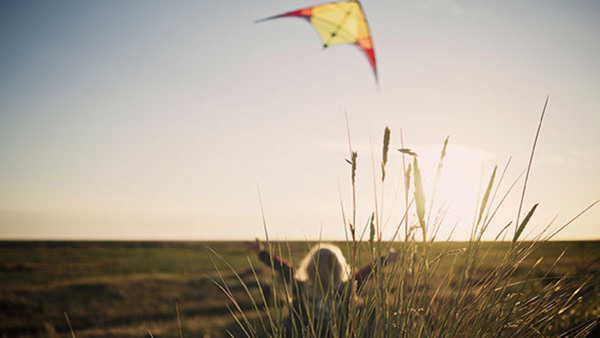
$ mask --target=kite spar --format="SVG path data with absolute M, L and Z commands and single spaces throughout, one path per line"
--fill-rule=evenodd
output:
M 310 7 L 288 12 L 256 21 L 257 23 L 278 18 L 289 17 L 300 17 L 306 19 L 314 26 L 322 41 L 325 48 L 333 45 L 346 44 L 354 44 L 364 53 L 370 64 L 374 74 L 376 82 L 378 81 L 377 68 L 373 44 L 369 28 L 362 7 L 358 1 L 339 1 Z

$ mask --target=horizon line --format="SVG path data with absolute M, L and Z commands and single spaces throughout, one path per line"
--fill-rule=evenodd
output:
M 234 239 L 193 239 L 171 238 L 160 239 L 154 238 L 124 238 L 120 239 L 112 238 L 0 238 L 0 243 L 11 242 L 242 242 L 254 239 L 251 238 L 247 239 L 242 239 L 238 238 Z M 297 239 L 271 239 L 270 242 L 325 242 L 329 241 L 338 242 L 353 242 L 345 239 L 324 238 L 318 239 Z M 600 238 L 581 239 L 565 238 L 547 240 L 546 242 L 589 242 L 600 241 Z M 465 240 L 435 240 L 434 243 L 461 242 L 471 242 L 466 238 Z M 481 242 L 488 242 L 509 243 L 513 241 L 509 240 L 481 240 Z M 394 242 L 403 243 L 405 240 L 382 240 L 382 242 Z M 534 240 L 526 239 L 518 242 L 534 242 Z M 358 243 L 368 242 L 368 239 L 355 241 Z M 538 240 L 538 242 L 544 242 L 544 240 Z M 420 243 L 422 241 L 414 241 Z M 261 241 L 266 242 L 266 240 Z

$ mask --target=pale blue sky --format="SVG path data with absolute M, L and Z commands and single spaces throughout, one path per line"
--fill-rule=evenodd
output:
M 267 224 L 274 238 L 343 238 L 340 197 L 349 208 L 349 182 L 344 112 L 348 114 L 353 141 L 359 152 L 359 219 L 364 223 L 373 205 L 371 143 L 378 161 L 382 131 L 387 124 L 392 130 L 392 147 L 399 148 L 399 129 L 403 128 L 406 145 L 421 154 L 427 186 L 431 183 L 437 154 L 445 137 L 450 134 L 448 160 L 436 202 L 448 201 L 450 206 L 443 235 L 459 220 L 455 239 L 467 237 L 482 173 L 488 176 L 494 163 L 502 165 L 513 156 L 502 191 L 525 167 L 544 99 L 549 93 L 550 101 L 524 207 L 541 202 L 533 222 L 541 228 L 558 213 L 558 226 L 600 197 L 600 1 L 452 1 L 448 0 L 366 1 L 362 3 L 372 30 L 381 83 L 378 91 L 366 58 L 353 46 L 339 46 L 323 50 L 314 29 L 300 19 L 282 19 L 253 24 L 258 19 L 321 2 L 298 1 L 0 1 L 0 7 L 0 239 L 240 239 L 263 235 L 257 185 L 261 190 Z M 600 207 L 596 207 L 557 237 L 565 239 L 600 239 Z M 400 156 L 391 153 L 390 182 L 385 188 L 384 217 L 393 225 L 404 202 L 396 193 Z M 490 237 L 516 216 L 517 187 L 490 232 Z

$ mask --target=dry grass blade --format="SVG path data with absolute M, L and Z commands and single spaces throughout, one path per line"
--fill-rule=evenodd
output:
M 538 139 L 543 121 L 549 99 L 549 94 L 546 98 L 540 118 L 534 141 L 532 148 L 524 182 L 523 189 L 521 197 L 517 214 L 517 219 L 516 224 L 518 225 L 519 223 L 522 206 L 524 202 L 527 185 L 531 167 L 532 167 L 532 164 Z M 515 233 L 518 231 L 515 229 Z
M 375 216 L 374 213 L 373 213 L 370 218 L 369 225 L 370 232 L 369 235 L 369 240 L 371 252 L 374 252 L 374 243 L 376 231 L 374 221 Z
M 518 240 L 523 231 L 531 218 L 536 209 L 539 204 L 540 203 L 536 204 L 535 204 L 525 217 L 522 222 L 518 227 L 512 242 L 513 246 Z
M 477 223 L 478 224 L 480 223 L 487 205 L 494 182 L 497 170 L 497 166 L 495 166 L 493 170 L 492 174 L 490 178 L 484 195 L 481 204 L 478 218 Z
M 428 223 L 430 220 L 431 214 L 433 210 L 434 204 L 434 200 L 436 193 L 443 165 L 443 162 L 446 155 L 447 146 L 449 141 L 449 136 L 447 136 L 444 142 L 440 156 L 436 172 L 435 179 L 431 194 L 431 198 L 429 206 L 429 213 L 427 219 Z
M 574 217 L 567 222 L 558 229 L 551 234 L 546 240 L 547 241 L 554 237 L 557 234 L 584 214 L 593 207 L 600 202 L 600 199 L 595 201 L 579 213 Z
M 382 169 L 382 181 L 386 180 L 385 179 L 386 173 L 385 168 L 388 161 L 388 155 L 390 139 L 390 129 L 386 126 L 384 133 L 383 143 L 382 156 L 381 171 Z
M 512 223 L 512 221 L 510 221 L 498 234 L 495 238 L 494 241 L 497 241 L 504 232 L 509 228 Z
M 414 157 L 418 156 L 417 153 L 413 152 L 411 149 L 405 148 L 399 148 L 401 149 L 396 149 L 400 152 L 407 155 L 414 156 Z
M 415 191 L 414 193 L 417 215 L 420 225 L 422 229 L 423 238 L 423 242 L 426 242 L 426 234 L 425 211 L 425 198 L 423 186 L 421 173 L 419 168 L 416 156 L 413 160 L 414 181 Z
M 178 304 L 178 302 L 175 303 L 177 317 L 178 331 L 179 337 L 182 338 L 183 338 L 182 324 L 181 323 L 180 312 Z
M 351 159 L 345 161 L 351 165 L 351 176 L 352 182 L 354 185 L 356 176 L 357 156 L 357 152 L 355 151 L 353 151 L 351 155 Z
M 461 248 L 459 249 L 451 250 L 440 254 L 435 258 L 432 260 L 430 264 L 432 265 L 439 260 L 445 257 L 456 254 L 462 253 L 466 251 L 466 248 Z
M 76 338 L 76 336 L 73 329 L 68 315 L 67 312 L 64 312 L 64 316 L 66 320 L 70 333 L 72 338 Z

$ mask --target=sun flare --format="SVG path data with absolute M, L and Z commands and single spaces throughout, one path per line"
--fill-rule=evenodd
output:
M 424 169 L 424 187 L 428 200 L 428 207 L 433 199 L 434 203 L 432 212 L 436 212 L 441 208 L 445 210 L 445 219 L 449 222 L 470 225 L 475 213 L 480 193 L 485 187 L 489 175 L 495 164 L 495 155 L 483 149 L 465 146 L 449 144 L 443 162 L 439 177 L 436 181 L 436 175 L 440 154 L 440 146 L 431 146 L 425 147 L 419 153 L 419 158 Z

